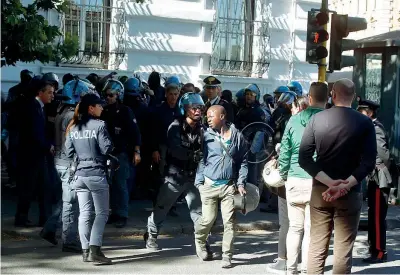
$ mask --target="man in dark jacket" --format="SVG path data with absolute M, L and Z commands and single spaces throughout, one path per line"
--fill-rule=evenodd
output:
M 357 235 L 362 203 L 361 185 L 359 183 L 374 169 L 377 151 L 374 125 L 370 119 L 351 108 L 351 104 L 355 97 L 355 90 L 354 83 L 347 79 L 341 79 L 334 84 L 332 91 L 332 99 L 335 106 L 314 115 L 305 129 L 299 151 L 299 164 L 308 174 L 314 178 L 310 205 L 311 227 L 307 274 L 320 274 L 324 272 L 325 261 L 328 255 L 329 242 L 333 227 L 335 228 L 334 245 L 335 252 L 333 270 L 333 274 L 344 274 L 351 273 L 352 261 L 352 252 L 355 239 Z M 317 156 L 314 160 L 315 151 Z
M 20 171 L 17 176 L 18 200 L 17 209 L 15 219 L 15 226 L 26 227 L 32 225 L 28 219 L 30 205 L 35 193 L 39 198 L 39 208 L 40 212 L 39 225 L 43 225 L 51 215 L 51 198 L 45 197 L 48 193 L 48 169 L 46 159 L 50 154 L 54 154 L 54 147 L 47 138 L 45 129 L 46 123 L 46 117 L 44 111 L 44 105 L 50 103 L 54 98 L 54 94 L 55 88 L 52 83 L 44 81 L 42 76 L 36 76 L 31 83 L 32 92 L 36 91 L 36 97 L 28 97 L 20 110 L 21 114 L 18 118 L 17 126 L 18 136 L 19 136 L 17 154 L 17 170 Z
M 364 262 L 371 263 L 380 263 L 387 260 L 386 243 L 386 218 L 388 207 L 388 199 L 390 191 L 390 187 L 392 180 L 389 170 L 390 166 L 390 154 L 388 146 L 388 139 L 383 124 L 376 118 L 377 112 L 380 105 L 370 100 L 360 100 L 359 102 L 358 111 L 367 116 L 371 119 L 375 127 L 377 146 L 376 166 L 370 177 L 369 175 L 367 192 L 368 196 L 368 235 L 369 249 L 362 254 L 369 254 L 369 257 L 363 260 Z
M 224 107 L 227 113 L 226 120 L 232 123 L 234 122 L 234 117 L 233 110 L 231 104 L 224 100 L 220 98 L 221 86 L 220 88 L 221 83 L 216 77 L 212 76 L 208 76 L 203 80 L 205 84 L 204 86 L 206 97 L 207 95 L 208 100 L 205 105 L 205 113 L 203 114 L 206 114 L 208 109 L 209 108 L 214 105 L 219 105 Z M 207 120 L 205 118 L 204 123 L 207 124 Z
M 6 103 L 8 104 L 14 102 L 17 97 L 24 93 L 28 90 L 30 81 L 33 77 L 33 73 L 31 71 L 27 70 L 22 70 L 20 73 L 20 83 L 14 86 L 9 89 L 7 98 Z
M 208 257 L 206 246 L 207 237 L 216 219 L 218 212 L 218 202 L 221 201 L 221 209 L 224 225 L 224 231 L 222 248 L 223 256 L 222 268 L 228 268 L 233 267 L 231 263 L 233 252 L 235 217 L 234 197 L 235 193 L 235 184 L 237 184 L 239 192 L 243 197 L 246 193 L 245 187 L 247 179 L 247 144 L 242 134 L 237 130 L 233 124 L 229 125 L 226 124 L 226 114 L 225 109 L 221 106 L 216 105 L 209 108 L 207 115 L 208 123 L 210 127 L 204 134 L 203 142 L 204 146 L 203 151 L 204 157 L 199 163 L 196 175 L 195 184 L 200 191 L 202 203 L 202 218 L 198 223 L 195 231 L 196 245 L 196 252 L 199 258 L 206 261 Z
M 151 139 L 153 167 L 153 172 L 155 175 L 153 191 L 153 203 L 155 203 L 159 188 L 162 183 L 162 178 L 164 174 L 164 168 L 166 164 L 167 142 L 167 136 L 168 128 L 175 119 L 181 116 L 178 104 L 177 103 L 179 96 L 179 89 L 177 85 L 173 83 L 166 86 L 166 101 L 157 106 L 153 112 L 152 117 Z

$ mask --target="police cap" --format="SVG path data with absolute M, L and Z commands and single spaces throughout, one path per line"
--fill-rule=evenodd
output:
M 84 95 L 81 99 L 81 104 L 87 106 L 95 105 L 98 104 L 103 105 L 104 103 L 96 94 L 92 94 L 91 93 Z
M 373 111 L 376 111 L 380 106 L 379 104 L 373 101 L 369 100 L 360 100 L 359 102 L 358 109 L 365 108 L 367 108 Z
M 219 86 L 221 83 L 216 77 L 212 76 L 210 76 L 206 77 L 203 81 L 205 83 L 204 87 L 206 88 L 209 87 L 211 88 Z

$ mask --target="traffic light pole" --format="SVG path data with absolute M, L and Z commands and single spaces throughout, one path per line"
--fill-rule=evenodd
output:
M 324 57 L 318 65 L 318 81 L 321 82 L 325 82 L 326 80 L 326 75 L 327 61 Z M 328 9 L 328 0 L 322 0 L 321 7 L 321 11 L 327 11 Z M 322 43 L 322 46 L 326 48 L 327 47 L 327 43 L 326 41 Z M 324 26 L 324 30 L 328 31 L 327 30 L 328 25 L 326 23 Z

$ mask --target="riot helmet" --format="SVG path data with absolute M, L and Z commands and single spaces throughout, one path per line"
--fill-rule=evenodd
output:
M 292 81 L 287 85 L 291 92 L 292 90 L 296 95 L 297 96 L 302 96 L 303 94 L 303 88 L 301 84 L 297 81 Z
M 76 79 L 70 81 L 63 87 L 62 94 L 64 98 L 63 103 L 68 104 L 74 105 L 80 102 L 80 100 L 85 94 L 92 93 L 98 95 L 93 85 L 86 82 L 80 79 L 76 78 Z

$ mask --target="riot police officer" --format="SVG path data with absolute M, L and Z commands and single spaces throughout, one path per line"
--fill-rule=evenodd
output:
M 262 109 L 259 102 L 260 96 L 260 90 L 256 84 L 250 84 L 244 89 L 245 93 L 245 106 L 240 109 L 236 116 L 235 121 L 235 125 L 237 129 L 241 130 L 247 125 L 254 122 L 267 122 L 266 118 L 265 113 Z
M 101 250 L 104 229 L 108 218 L 109 210 L 109 187 L 106 176 L 107 160 L 113 149 L 112 143 L 107 130 L 105 123 L 98 119 L 103 111 L 102 101 L 96 94 L 88 94 L 83 96 L 80 103 L 76 108 L 74 116 L 67 128 L 65 145 L 67 157 L 71 159 L 76 154 L 78 164 L 75 173 L 73 186 L 77 194 L 80 212 L 78 227 L 83 254 L 83 262 L 93 262 L 99 264 L 112 264 L 111 259 L 105 257 Z M 94 221 L 90 218 L 94 207 L 95 216 Z
M 145 101 L 144 93 L 145 91 L 142 86 L 140 79 L 133 77 L 128 79 L 124 86 L 124 97 L 123 101 L 124 105 L 128 106 L 133 112 L 140 130 L 141 138 L 142 141 L 141 146 L 141 160 L 140 164 L 135 167 L 136 177 L 135 181 L 137 185 L 138 189 L 147 191 L 149 187 L 148 182 L 148 177 L 150 173 L 151 169 L 151 137 L 151 128 L 152 126 L 150 122 L 151 118 L 150 110 Z
M 55 134 L 54 145 L 55 149 L 54 162 L 57 173 L 58 179 L 61 183 L 62 189 L 62 197 L 57 204 L 52 216 L 48 219 L 41 232 L 40 236 L 44 239 L 55 245 L 57 244 L 56 231 L 60 215 L 62 222 L 62 251 L 67 252 L 82 252 L 80 245 L 76 240 L 78 229 L 78 222 L 79 210 L 75 192 L 72 187 L 72 171 L 74 167 L 66 155 L 64 146 L 65 142 L 65 136 L 67 127 L 73 117 L 76 104 L 78 104 L 82 95 L 89 93 L 95 93 L 94 86 L 76 78 L 65 84 L 62 90 L 62 95 L 64 99 L 57 110 L 57 114 L 54 121 L 55 129 Z
M 381 122 L 377 119 L 377 110 L 379 109 L 380 105 L 370 100 L 360 100 L 359 102 L 358 111 L 371 118 L 375 127 L 377 146 L 376 167 L 368 179 L 367 195 L 368 197 L 368 235 L 369 249 L 361 253 L 369 256 L 362 261 L 369 263 L 379 263 L 387 261 L 386 242 L 386 218 L 388 207 L 388 202 L 392 180 L 389 170 L 390 168 L 390 154 L 388 146 L 388 138 L 384 127 Z
M 290 89 L 289 90 L 295 93 L 297 97 L 299 97 L 303 95 L 303 88 L 301 84 L 297 81 L 292 81 L 286 86 Z
M 105 85 L 103 94 L 106 100 L 107 104 L 102 113 L 101 117 L 106 123 L 108 131 L 115 147 L 115 153 L 118 158 L 120 166 L 118 170 L 111 176 L 112 183 L 110 191 L 111 207 L 112 213 L 109 219 L 109 223 L 114 223 L 117 228 L 125 227 L 127 221 L 130 195 L 127 182 L 130 176 L 130 162 L 135 165 L 139 164 L 141 159 L 140 154 L 141 137 L 139 129 L 136 123 L 135 117 L 131 109 L 120 102 L 124 100 L 124 88 L 121 82 L 111 78 Z M 132 78 L 125 81 L 125 87 L 131 85 Z
M 146 243 L 146 247 L 151 250 L 158 250 L 158 246 L 156 242 L 159 231 L 164 221 L 169 210 L 181 194 L 185 194 L 185 196 L 193 223 L 196 224 L 201 217 L 201 201 L 199 192 L 194 185 L 194 182 L 197 166 L 201 158 L 201 145 L 202 135 L 204 128 L 201 123 L 202 117 L 202 111 L 204 108 L 204 103 L 200 95 L 193 93 L 185 93 L 179 101 L 179 106 L 183 118 L 175 119 L 168 129 L 167 137 L 168 141 L 167 146 L 167 164 L 165 168 L 165 181 L 160 190 L 156 205 L 152 213 L 148 219 L 147 231 L 144 237 Z M 208 253 L 212 258 L 212 252 Z

